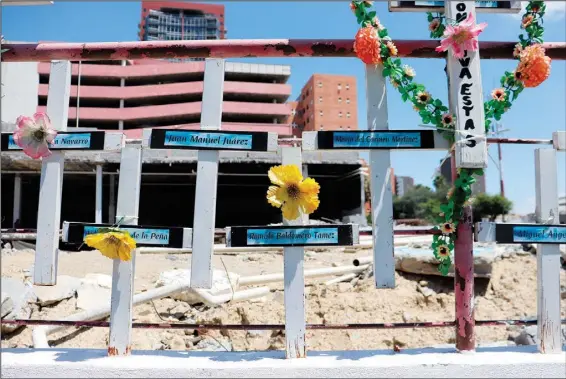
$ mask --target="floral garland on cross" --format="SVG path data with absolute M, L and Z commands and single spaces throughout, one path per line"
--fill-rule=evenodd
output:
M 383 77 L 388 77 L 391 84 L 401 95 L 403 101 L 411 101 L 414 110 L 418 112 L 424 124 L 430 124 L 451 143 L 455 143 L 455 117 L 439 99 L 434 99 L 422 84 L 414 83 L 415 71 L 409 66 L 403 65 L 400 59 L 396 57 L 399 51 L 372 9 L 373 1 L 351 1 L 350 6 L 361 27 L 355 36 L 354 49 L 356 55 L 366 64 L 383 65 Z M 542 25 L 546 7 L 543 1 L 530 1 L 522 18 L 521 26 L 526 32 L 526 36 L 521 34 L 512 56 L 520 62 L 514 72 L 505 72 L 500 81 L 502 87 L 492 90 L 490 100 L 485 102 L 485 131 L 489 131 L 493 119 L 500 120 L 502 115 L 511 108 L 512 103 L 525 88 L 536 87 L 546 80 L 550 74 L 550 58 L 545 55 L 545 50 L 542 46 L 544 29 Z M 458 169 L 457 178 L 448 194 L 446 203 L 441 205 L 441 212 L 437 219 L 438 225 L 434 229 L 442 232 L 433 236 L 432 248 L 435 258 L 440 262 L 438 269 L 443 275 L 447 275 L 452 265 L 452 253 L 457 235 L 456 230 L 464 208 L 471 198 L 471 186 L 475 181 L 474 175 L 484 175 L 483 169 Z M 457 58 L 463 56 L 464 50 L 474 51 L 478 49 L 477 36 L 487 27 L 486 23 L 476 25 L 472 12 L 460 24 L 448 19 L 441 13 L 434 14 L 427 12 L 431 38 L 443 38 L 441 45 L 436 48 L 436 52 L 450 51 Z

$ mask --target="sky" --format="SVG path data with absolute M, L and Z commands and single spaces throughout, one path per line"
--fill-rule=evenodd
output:
M 43 40 L 67 42 L 91 42 L 136 41 L 141 12 L 141 1 L 117 2 L 56 1 L 52 6 L 16 6 L 2 7 L 2 33 L 5 39 L 32 42 Z M 349 39 L 355 36 L 358 26 L 346 0 L 312 2 L 300 1 L 215 1 L 211 3 L 225 5 L 225 25 L 229 39 Z M 552 61 L 551 77 L 538 87 L 526 89 L 501 120 L 505 137 L 550 139 L 553 131 L 566 130 L 566 61 Z M 296 98 L 304 84 L 313 73 L 352 75 L 357 79 L 359 129 L 366 129 L 365 76 L 363 64 L 356 58 L 248 58 L 228 60 L 253 63 L 282 64 L 291 66 L 291 76 L 288 83 L 292 88 L 291 100 Z M 535 197 L 534 149 L 547 146 L 522 145 L 502 145 L 505 194 L 514 204 L 514 213 L 534 213 Z M 413 177 L 416 183 L 431 186 L 435 170 L 446 154 L 442 152 L 426 151 L 417 152 L 393 151 L 392 164 L 396 175 Z M 375 6 L 379 19 L 388 28 L 391 39 L 429 39 L 425 13 L 389 13 L 386 2 L 376 2 Z M 447 87 L 443 59 L 402 59 L 417 71 L 416 81 L 425 85 L 432 95 L 447 103 Z M 477 22 L 487 22 L 488 26 L 480 36 L 480 41 L 517 41 L 520 33 L 520 15 L 480 13 Z M 403 103 L 398 93 L 388 85 L 389 128 L 394 129 L 419 129 L 420 119 L 409 103 Z M 566 38 L 566 1 L 547 1 L 548 13 L 545 19 L 545 42 L 564 42 Z M 488 94 L 496 87 L 502 74 L 515 69 L 517 62 L 510 60 L 481 60 L 483 94 Z M 499 168 L 490 157 L 486 178 L 487 193 L 499 193 Z M 557 153 L 558 191 L 562 196 L 566 192 L 566 153 Z M 490 146 L 489 155 L 497 160 L 497 146 Z

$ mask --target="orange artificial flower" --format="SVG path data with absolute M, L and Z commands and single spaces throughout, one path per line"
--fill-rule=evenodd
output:
M 376 65 L 382 62 L 381 57 L 381 53 L 380 40 L 377 32 L 375 28 L 368 26 L 369 27 L 360 28 L 355 36 L 354 49 L 358 58 L 366 64 L 372 64 Z
M 350 4 L 350 8 L 352 11 L 353 12 L 357 11 L 356 10 L 356 6 L 355 3 L 351 2 Z
M 530 25 L 531 25 L 534 19 L 534 16 L 530 15 L 525 15 L 522 19 L 522 21 L 521 28 L 525 29 L 526 28 Z
M 521 81 L 525 87 L 530 88 L 536 87 L 546 80 L 550 76 L 551 63 L 551 59 L 545 55 L 545 49 L 539 44 L 535 44 L 526 47 L 520 54 L 520 62 L 515 73 L 515 78 Z

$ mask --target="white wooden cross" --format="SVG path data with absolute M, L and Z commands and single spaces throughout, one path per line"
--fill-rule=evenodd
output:
M 447 67 L 449 82 L 449 94 L 450 110 L 456 117 L 455 150 L 456 168 L 486 168 L 488 161 L 484 108 L 479 51 L 464 51 L 464 58 L 458 59 L 449 50 L 447 56 Z M 475 15 L 475 1 L 447 1 L 445 5 L 445 13 L 447 20 L 461 22 L 470 14 Z
M 303 132 L 303 151 L 314 150 L 336 149 L 343 150 L 369 150 L 370 157 L 371 185 L 372 227 L 374 271 L 375 284 L 376 288 L 395 288 L 395 268 L 393 234 L 393 214 L 391 172 L 390 153 L 391 149 L 406 149 L 410 150 L 431 149 L 446 150 L 450 148 L 449 143 L 435 131 L 429 130 L 389 130 L 387 104 L 386 83 L 382 74 L 383 66 L 366 65 L 366 94 L 368 131 L 343 131 Z
M 144 129 L 144 142 L 150 149 L 173 149 L 198 150 L 197 173 L 193 222 L 193 240 L 190 283 L 192 288 L 210 289 L 212 285 L 212 258 L 214 246 L 215 221 L 219 157 L 220 151 L 277 151 L 277 134 L 269 132 L 221 132 L 224 73 L 224 59 L 207 59 L 205 64 L 204 83 L 201 117 L 201 126 L 200 131 L 192 131 L 180 129 Z
M 121 152 L 116 221 L 120 228 L 128 230 L 139 246 L 158 246 L 172 248 L 190 248 L 192 244 L 192 229 L 185 228 L 152 227 L 148 226 L 138 227 L 138 219 L 141 183 L 143 146 L 141 141 L 127 141 Z M 131 336 L 132 324 L 136 250 L 134 250 L 130 261 L 113 260 L 109 345 L 108 350 L 109 355 L 131 355 Z M 74 223 L 65 222 L 63 230 L 63 242 L 81 243 L 89 228 L 93 232 L 100 227 L 112 227 L 113 225 Z
M 191 262 L 191 288 L 212 289 L 212 258 L 214 246 L 215 218 L 216 209 L 219 154 L 219 150 L 200 150 L 198 154 L 197 174 L 195 194 L 195 203 L 193 219 L 193 234 L 198 237 L 194 239 Z M 205 64 L 204 83 L 201 116 L 201 130 L 221 130 L 225 63 L 224 59 L 208 59 Z
M 37 227 L 37 233 L 34 269 L 34 285 L 55 285 L 57 280 L 59 232 L 61 211 L 63 177 L 64 167 L 64 152 L 54 151 L 50 157 L 43 159 L 41 172 Z M 47 114 L 50 118 L 54 130 L 65 131 L 67 127 L 70 92 L 71 74 L 71 61 L 53 61 L 51 65 L 47 103 Z
M 292 220 L 283 219 L 283 226 L 255 227 L 236 227 L 226 228 L 226 243 L 228 247 L 271 246 L 284 246 L 284 292 L 285 314 L 286 359 L 306 358 L 305 332 L 306 328 L 305 303 L 304 252 L 304 246 L 345 246 L 359 243 L 359 226 L 351 224 L 347 225 L 308 225 L 308 215 L 302 214 L 298 219 Z M 302 153 L 300 147 L 281 147 L 282 165 L 291 165 L 302 166 Z
M 537 224 L 516 224 L 481 222 L 476 225 L 476 239 L 481 242 L 493 242 L 505 244 L 514 244 L 537 243 L 537 340 L 538 350 L 542 353 L 562 353 L 560 295 L 560 279 L 561 261 L 560 244 L 566 244 L 566 225 L 559 225 L 557 173 L 556 151 L 566 151 L 566 132 L 557 132 L 553 134 L 554 149 L 535 149 L 536 216 Z
M 67 132 L 67 127 L 71 79 L 71 63 L 67 61 L 53 61 L 51 65 L 47 104 L 47 113 L 54 129 L 58 131 L 58 135 L 50 146 L 52 152 L 51 156 L 42 159 L 39 200 L 37 219 L 37 234 L 34 273 L 34 284 L 46 286 L 55 285 L 57 280 L 58 254 L 64 165 L 65 151 L 94 150 L 119 151 L 123 145 L 123 133 L 106 133 L 102 131 L 91 131 Z M 20 152 L 21 148 L 14 143 L 12 133 L 2 133 L 2 147 L 3 153 Z

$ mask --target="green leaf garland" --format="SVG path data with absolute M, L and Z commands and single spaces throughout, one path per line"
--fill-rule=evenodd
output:
M 380 23 L 376 16 L 376 12 L 371 10 L 373 1 L 352 1 L 350 5 L 361 27 L 371 26 L 375 28 L 380 39 L 380 54 L 383 66 L 383 76 L 388 77 L 391 84 L 400 94 L 404 102 L 410 101 L 421 117 L 423 124 L 430 124 L 445 138 L 453 144 L 455 139 L 455 118 L 441 100 L 433 98 L 426 90 L 425 86 L 414 81 L 415 73 L 411 67 L 402 64 L 401 60 L 396 57 L 396 50 L 386 29 Z M 433 236 L 432 249 L 435 257 L 439 262 L 438 269 L 443 275 L 447 275 L 452 265 L 452 255 L 457 235 L 456 230 L 464 208 L 470 201 L 472 193 L 472 185 L 476 180 L 474 176 L 484 175 L 484 169 L 470 169 L 460 168 L 452 188 L 448 193 L 446 203 L 441 205 L 441 212 L 436 220 L 438 224 L 434 229 L 442 232 Z M 505 72 L 500 81 L 502 87 L 492 91 L 492 99 L 484 103 L 485 117 L 485 132 L 489 132 L 493 120 L 500 120 L 503 114 L 508 111 L 524 88 L 522 82 L 511 72 Z M 522 49 L 530 45 L 543 43 L 543 18 L 546 8 L 544 1 L 529 1 L 521 21 L 521 27 L 527 33 L 519 35 L 519 41 L 515 49 L 514 56 L 517 60 Z M 428 12 L 427 17 L 431 38 L 442 38 L 446 27 L 446 17 L 441 13 Z

